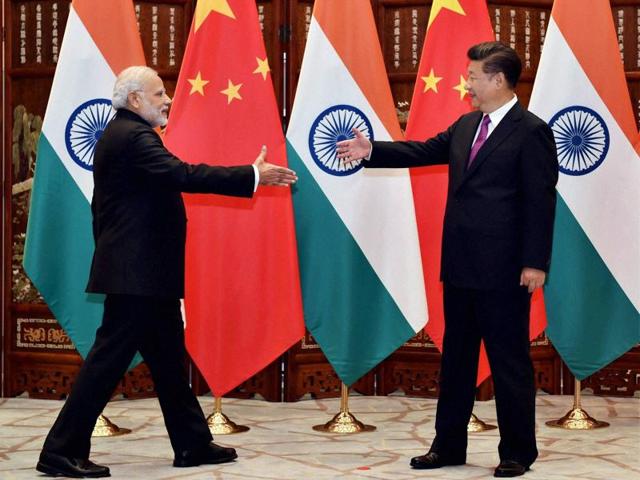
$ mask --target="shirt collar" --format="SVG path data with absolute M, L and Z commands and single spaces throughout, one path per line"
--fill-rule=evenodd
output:
M 516 104 L 518 100 L 516 95 L 514 94 L 513 98 L 508 102 L 503 105 L 494 111 L 488 114 L 491 122 L 491 127 L 495 128 L 506 115 L 511 108 Z

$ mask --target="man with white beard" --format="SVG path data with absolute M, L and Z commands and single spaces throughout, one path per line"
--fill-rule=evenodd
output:
M 186 229 L 186 216 L 181 192 L 216 194 L 251 197 L 259 185 L 289 186 L 298 179 L 293 171 L 266 162 L 265 146 L 253 164 L 235 167 L 185 164 L 165 148 L 155 128 L 166 125 L 170 101 L 162 81 L 153 69 L 135 65 L 124 70 L 115 81 L 112 105 L 118 111 L 97 142 L 94 160 L 94 191 L 92 206 L 95 249 L 87 290 L 91 293 L 106 294 L 102 324 L 97 331 L 95 342 L 76 379 L 71 393 L 46 439 L 36 469 L 48 475 L 90 478 L 110 476 L 109 468 L 89 461 L 91 434 L 97 419 L 138 350 L 146 362 L 152 375 L 175 456 L 173 466 L 182 467 L 229 462 L 238 457 L 235 450 L 214 444 L 201 408 L 190 387 L 184 366 L 185 352 L 180 300 L 184 295 L 184 264 Z

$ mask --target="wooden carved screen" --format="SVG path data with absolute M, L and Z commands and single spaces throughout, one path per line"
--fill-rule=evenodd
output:
M 406 123 L 432 2 L 416 0 L 372 0 L 382 49 L 398 117 L 402 126 Z M 376 394 L 385 395 L 400 389 L 411 395 L 437 397 L 440 354 L 425 332 L 420 332 L 373 371 L 366 375 L 354 388 L 361 393 L 371 394 L 374 389 Z M 528 6 L 506 6 L 496 2 L 490 2 L 490 14 L 499 39 L 511 44 L 525 60 L 525 68 L 518 94 L 526 105 L 529 98 L 552 1 L 525 2 Z M 286 400 L 294 400 L 306 394 L 319 397 L 339 394 L 340 383 L 308 331 L 302 342 L 288 352 Z M 296 84 L 313 6 L 313 1 L 297 1 L 291 7 L 292 40 L 290 48 L 291 60 L 289 74 L 290 79 L 289 104 L 293 102 Z M 538 386 L 556 394 L 560 392 L 560 360 L 544 336 L 535 341 L 532 350 L 535 361 Z M 486 398 L 492 394 L 486 385 L 479 396 Z
M 6 84 L 3 121 L 5 164 L 3 199 L 4 242 L 3 341 L 4 374 L 3 395 L 10 396 L 26 392 L 35 397 L 58 398 L 67 393 L 81 361 L 73 346 L 24 274 L 21 266 L 37 136 L 41 126 L 69 9 L 69 0 L 4 0 Z M 406 121 L 431 4 L 431 0 L 371 0 L 398 116 L 402 124 Z M 257 2 L 278 101 L 286 124 L 293 100 L 314 0 L 262 0 Z M 282 389 L 281 359 L 235 390 L 234 395 L 249 396 L 257 393 L 270 400 L 295 400 L 307 394 L 318 397 L 339 395 L 339 381 L 309 333 L 285 355 L 284 393 Z M 196 0 L 143 1 L 134 1 L 147 62 L 159 71 L 171 94 L 174 89 Z M 525 68 L 517 93 L 524 104 L 528 103 L 553 0 L 489 0 L 488 7 L 497 38 L 513 46 L 524 60 Z M 363 394 L 385 394 L 401 389 L 411 395 L 436 396 L 438 392 L 439 353 L 427 336 L 420 333 L 354 386 Z M 640 121 L 640 0 L 611 0 L 612 11 L 633 104 Z M 600 393 L 630 395 L 640 388 L 640 348 L 636 348 L 583 383 Z M 541 336 L 532 347 L 538 386 L 550 392 L 559 393 L 561 376 L 569 393 L 573 385 L 570 376 L 546 338 Z M 152 395 L 153 385 L 143 365 L 126 375 L 119 390 L 129 396 Z M 196 371 L 193 387 L 197 393 L 205 393 L 207 386 Z M 481 391 L 481 399 L 492 395 L 489 382 Z
M 6 163 L 5 202 L 6 228 L 4 257 L 5 261 L 4 321 L 5 379 L 3 394 L 7 396 L 16 395 L 26 391 L 31 396 L 43 398 L 60 398 L 68 393 L 81 361 L 72 343 L 56 321 L 39 294 L 26 276 L 21 266 L 37 143 L 69 11 L 69 1 L 5 1 L 7 50 L 5 121 Z M 173 90 L 183 52 L 192 12 L 192 1 L 173 1 L 159 2 L 135 1 L 135 10 L 148 64 L 159 71 L 165 79 L 169 90 Z M 153 393 L 153 385 L 145 367 L 141 365 L 126 375 L 117 390 L 131 396 L 143 396 Z
M 3 343 L 4 373 L 3 396 L 12 396 L 27 392 L 30 396 L 42 398 L 60 398 L 68 393 L 81 361 L 73 345 L 23 271 L 22 260 L 37 142 L 58 58 L 69 9 L 70 1 L 36 0 L 11 1 L 4 0 L 6 33 L 6 98 L 4 105 L 5 172 L 4 201 L 5 236 L 4 240 Z M 133 1 L 147 63 L 161 74 L 170 95 L 174 91 L 196 0 L 142 1 Z M 283 9 L 281 0 L 258 1 L 258 10 L 270 63 L 279 99 L 283 98 L 279 34 Z M 153 395 L 153 384 L 144 363 L 127 374 L 117 390 L 130 397 Z M 270 386 L 263 395 L 272 399 L 280 399 L 280 370 L 279 365 L 254 391 L 268 382 Z M 194 383 L 199 384 L 197 374 Z M 252 390 L 250 386 L 240 390 Z
M 399 120 L 403 126 L 407 119 L 431 5 L 430 0 L 372 0 L 380 41 Z M 552 6 L 552 0 L 516 0 L 506 1 L 488 0 L 489 13 L 497 39 L 515 48 L 523 60 L 524 71 L 516 93 L 524 105 L 528 105 Z M 363 393 L 385 395 L 400 389 L 409 395 L 437 397 L 440 354 L 427 335 L 422 331 L 357 383 L 355 389 Z M 319 397 L 339 394 L 339 382 L 309 332 L 301 342 L 288 352 L 285 400 L 295 400 L 307 394 Z M 611 4 L 632 101 L 640 124 L 640 1 L 612 0 Z M 587 379 L 585 384 L 597 391 L 628 395 L 639 389 L 640 367 L 640 349 L 636 348 L 600 372 L 596 379 Z M 544 333 L 533 342 L 531 351 L 535 366 L 537 387 L 552 393 L 561 393 L 561 384 L 564 376 L 565 393 L 571 393 L 570 375 Z M 292 1 L 289 9 L 292 35 L 289 50 L 288 90 L 287 107 L 293 101 L 314 1 L 309 0 Z M 492 397 L 492 383 L 488 381 L 481 386 L 478 398 L 485 399 Z

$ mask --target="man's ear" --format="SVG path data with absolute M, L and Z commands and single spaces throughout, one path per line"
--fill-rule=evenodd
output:
M 494 81 L 496 82 L 496 86 L 500 89 L 504 87 L 506 84 L 506 78 L 504 74 L 504 72 L 498 72 L 494 77 Z
M 127 97 L 129 105 L 136 109 L 139 108 L 140 104 L 138 95 L 134 92 L 129 92 Z

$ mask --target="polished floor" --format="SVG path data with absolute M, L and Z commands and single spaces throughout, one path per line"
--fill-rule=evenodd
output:
M 257 400 L 224 400 L 223 410 L 233 420 L 252 428 L 248 433 L 216 437 L 216 442 L 237 448 L 241 458 L 232 464 L 181 469 L 171 467 L 172 452 L 165 432 L 159 407 L 156 399 L 111 401 L 104 413 L 121 427 L 129 428 L 134 432 L 120 437 L 98 438 L 93 441 L 92 459 L 98 463 L 110 465 L 113 479 L 226 479 L 305 480 L 328 479 L 491 479 L 497 461 L 498 430 L 470 435 L 468 465 L 429 471 L 415 471 L 408 467 L 409 457 L 424 453 L 434 432 L 435 401 L 397 396 L 386 397 L 352 397 L 349 409 L 363 422 L 377 426 L 376 432 L 351 435 L 333 435 L 312 431 L 312 425 L 327 422 L 339 407 L 339 400 L 310 400 L 293 403 L 270 403 Z M 561 417 L 571 406 L 572 398 L 539 394 L 537 401 L 539 459 L 523 478 L 531 480 L 640 480 L 640 400 L 583 396 L 583 406 L 592 416 L 610 423 L 610 428 L 588 431 L 570 431 L 546 427 L 544 421 Z M 19 480 L 43 478 L 34 469 L 42 442 L 63 402 L 10 397 L 0 400 L 0 480 Z M 475 413 L 484 420 L 495 424 L 494 402 L 476 402 Z M 201 397 L 204 412 L 211 413 L 213 402 L 211 397 Z

